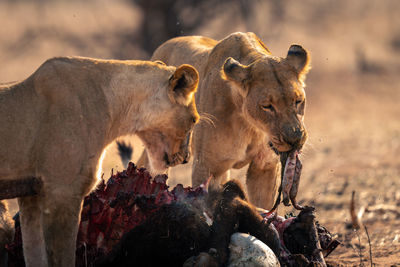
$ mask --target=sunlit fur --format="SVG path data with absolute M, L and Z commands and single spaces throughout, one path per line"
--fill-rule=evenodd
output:
M 169 64 L 191 64 L 199 71 L 200 81 L 196 99 L 196 104 L 200 114 L 205 114 L 213 123 L 199 123 L 194 129 L 193 140 L 194 159 L 192 177 L 193 186 L 198 185 L 211 175 L 215 176 L 214 185 L 222 184 L 228 177 L 228 170 L 232 168 L 241 168 L 249 164 L 246 183 L 250 199 L 257 206 L 268 208 L 272 206 L 274 195 L 279 185 L 278 177 L 280 168 L 279 159 L 269 147 L 270 141 L 277 150 L 282 151 L 302 148 L 307 136 L 303 122 L 305 103 L 304 78 L 310 67 L 310 57 L 308 52 L 298 45 L 291 45 L 285 57 L 272 56 L 270 51 L 254 33 L 242 33 L 238 32 L 230 35 L 220 41 L 200 36 L 190 36 L 171 39 L 160 46 L 153 54 L 153 60 L 161 60 Z M 273 105 L 273 111 L 269 110 Z
M 142 140 L 151 156 L 152 164 L 155 170 L 162 171 L 171 166 L 182 163 L 188 156 L 189 144 L 192 129 L 199 116 L 196 109 L 193 94 L 197 88 L 198 80 L 198 73 L 193 67 L 186 65 L 175 67 L 148 61 L 133 61 L 104 60 L 75 57 L 61 57 L 47 60 L 37 71 L 24 81 L 0 88 L 0 124 L 8 127 L 0 127 L 0 179 L 7 181 L 33 176 L 39 178 L 43 181 L 42 191 L 37 195 L 19 199 L 20 214 L 24 253 L 26 266 L 75 266 L 75 249 L 80 212 L 83 197 L 88 194 L 96 183 L 101 171 L 97 170 L 104 156 L 103 149 L 121 135 L 137 134 Z

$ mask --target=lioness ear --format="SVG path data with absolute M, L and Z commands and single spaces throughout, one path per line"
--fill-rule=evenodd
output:
M 170 85 L 170 91 L 169 89 L 170 97 L 173 98 L 177 102 L 183 105 L 187 105 L 190 103 L 197 88 L 199 80 L 199 75 L 196 69 L 190 65 L 185 64 L 178 67 L 175 72 L 171 77 L 169 81 Z
M 305 76 L 308 72 L 311 67 L 310 61 L 311 61 L 310 57 L 308 53 L 303 47 L 299 45 L 294 44 L 290 46 L 286 59 L 289 65 L 290 65 L 294 68 L 298 75 L 299 80 L 303 81 L 305 78 Z
M 248 78 L 250 72 L 250 68 L 247 66 L 243 65 L 234 59 L 230 57 L 229 57 L 225 62 L 222 68 L 221 74 L 223 79 L 232 82 L 240 88 L 241 94 L 247 94 L 247 90 L 244 83 Z

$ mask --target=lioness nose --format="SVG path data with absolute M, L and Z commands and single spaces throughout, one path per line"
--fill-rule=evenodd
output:
M 295 148 L 296 148 L 303 143 L 302 141 L 305 136 L 305 131 L 299 127 L 287 127 L 285 132 L 284 141 L 288 144 Z

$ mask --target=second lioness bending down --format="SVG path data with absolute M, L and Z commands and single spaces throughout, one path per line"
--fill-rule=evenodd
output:
M 197 186 L 212 174 L 215 178 L 215 183 L 222 184 L 227 177 L 230 168 L 241 168 L 249 164 L 246 182 L 250 199 L 253 204 L 267 209 L 271 208 L 279 181 L 279 159 L 269 145 L 281 152 L 301 149 L 307 137 L 303 122 L 305 103 L 304 78 L 309 68 L 309 55 L 300 45 L 292 45 L 285 58 L 272 56 L 270 52 L 258 37 L 253 33 L 235 33 L 218 42 L 205 37 L 197 36 L 174 38 L 161 45 L 154 53 L 152 59 L 162 61 L 168 64 L 192 64 L 199 71 L 200 79 L 196 102 L 199 113 L 211 119 L 213 123 L 200 123 L 195 127 L 193 135 L 194 161 L 192 176 L 193 186 Z
M 32 176 L 42 180 L 42 189 L 38 195 L 21 197 L 18 193 L 18 188 L 12 191 L 15 195 L 8 194 L 8 198 L 19 197 L 19 203 L 24 255 L 26 266 L 62 266 L 69 267 L 75 265 L 75 251 L 80 213 L 83 197 L 88 194 L 96 183 L 96 171 L 101 162 L 101 156 L 103 149 L 121 135 L 136 134 L 142 139 L 149 153 L 153 169 L 160 171 L 186 161 L 189 154 L 188 147 L 191 131 L 198 118 L 193 96 L 198 84 L 198 73 L 192 66 L 184 65 L 177 68 L 154 62 L 138 61 L 115 61 L 73 57 L 48 59 L 34 74 L 22 82 L 0 87 L 0 178 L 3 186 L 8 183 L 7 190 L 18 182 Z

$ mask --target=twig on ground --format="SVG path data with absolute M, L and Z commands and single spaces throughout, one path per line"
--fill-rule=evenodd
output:
M 362 256 L 361 243 L 360 236 L 357 230 L 355 228 L 354 231 L 355 231 L 358 238 L 359 251 L 360 265 L 361 266 L 363 266 L 362 260 Z
M 365 209 L 365 208 L 363 205 L 360 209 L 356 214 L 355 199 L 355 192 L 353 189 L 352 194 L 352 195 L 350 203 L 350 212 L 352 223 L 353 230 L 354 229 L 360 229 L 362 224 L 362 223 L 361 219 L 364 213 Z
M 368 231 L 366 226 L 364 224 L 364 228 L 368 239 L 369 248 L 370 260 L 370 266 L 373 267 L 372 252 L 372 248 L 370 239 Z

